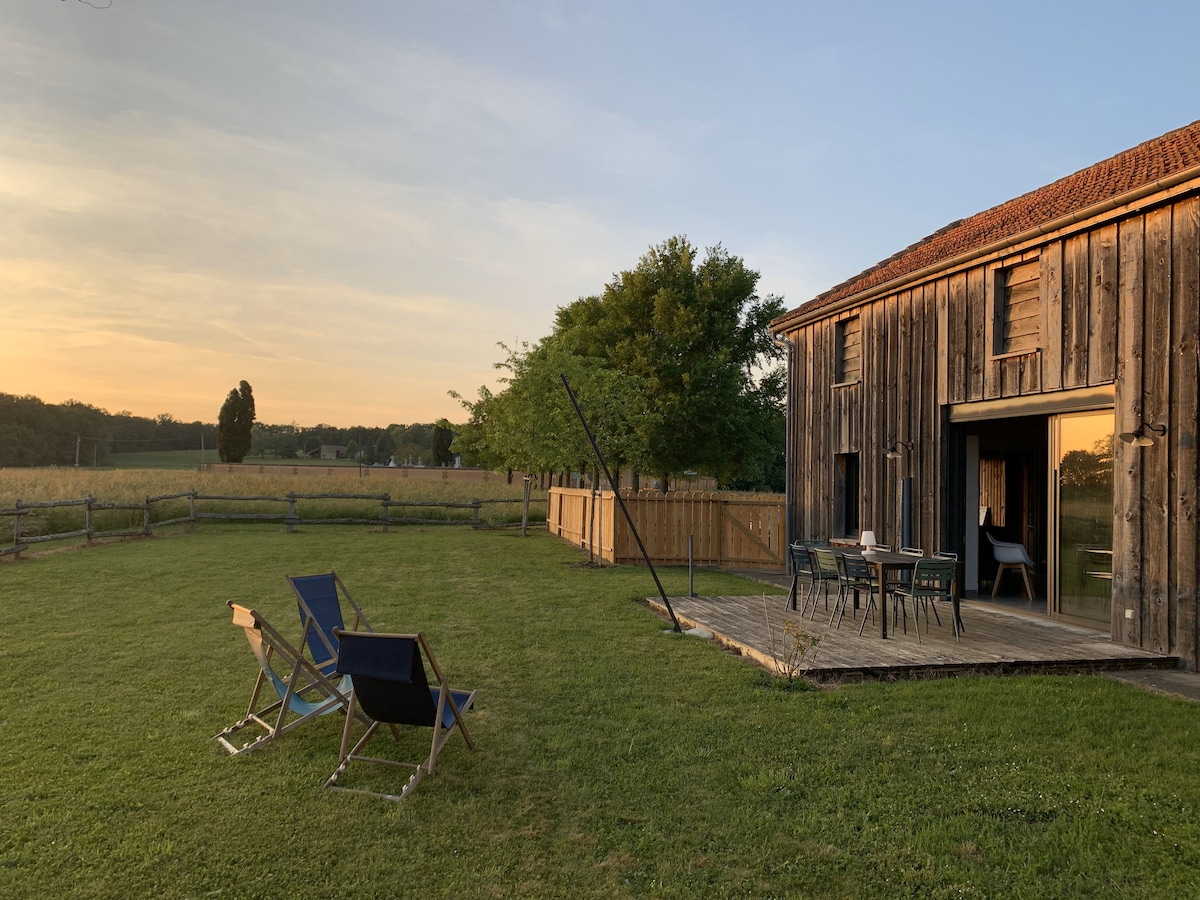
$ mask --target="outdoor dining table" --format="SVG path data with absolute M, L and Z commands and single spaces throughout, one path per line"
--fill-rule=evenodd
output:
M 859 552 L 867 564 L 873 568 L 877 580 L 880 598 L 879 605 L 881 624 L 881 638 L 886 639 L 888 635 L 887 606 L 887 576 L 889 572 L 912 572 L 922 557 L 891 551 L 862 550 L 854 547 L 836 547 L 831 548 L 836 555 L 841 556 L 848 552 Z M 952 593 L 952 613 L 956 629 L 961 625 L 960 607 L 957 588 Z

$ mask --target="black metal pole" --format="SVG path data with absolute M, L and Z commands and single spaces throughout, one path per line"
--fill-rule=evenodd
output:
M 670 602 L 623 500 L 613 477 L 602 455 L 573 392 L 565 375 L 560 373 L 561 380 L 599 463 L 614 493 L 614 497 L 623 514 L 641 552 L 644 560 L 651 573 L 660 595 L 672 620 L 674 632 L 681 633 L 682 629 Z

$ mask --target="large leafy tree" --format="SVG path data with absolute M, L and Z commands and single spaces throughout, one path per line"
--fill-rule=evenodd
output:
M 481 389 L 478 401 L 463 403 L 472 416 L 454 447 L 495 468 L 556 470 L 591 465 L 591 453 L 557 376 L 566 373 L 610 466 L 659 475 L 666 486 L 670 475 L 692 470 L 716 476 L 724 485 L 773 486 L 782 470 L 784 376 L 777 362 L 782 353 L 769 336 L 769 322 L 784 311 L 781 299 L 756 295 L 759 275 L 718 245 L 708 249 L 702 261 L 685 237 L 674 237 L 651 249 L 634 269 L 617 274 L 601 295 L 583 298 L 558 310 L 553 333 L 539 343 L 516 348 L 498 367 L 509 371 L 500 394 Z
M 251 386 L 243 379 L 237 388 L 230 391 L 219 412 L 217 440 L 219 458 L 223 462 L 241 463 L 251 449 L 253 424 L 255 419 L 255 405 Z
M 670 475 L 692 469 L 718 477 L 723 483 L 738 481 L 763 468 L 764 440 L 770 440 L 778 421 L 782 416 L 784 381 L 776 365 L 782 351 L 771 340 L 768 323 L 784 311 L 782 300 L 770 295 L 761 299 L 756 292 L 759 274 L 719 246 L 707 249 L 704 259 L 697 264 L 697 253 L 685 237 L 674 237 L 651 249 L 634 269 L 617 274 L 599 297 L 584 298 L 558 311 L 553 340 L 577 356 L 602 361 L 605 367 L 637 380 L 645 387 L 647 416 L 641 421 L 642 450 L 648 472 L 659 475 L 666 485 Z
M 601 360 L 577 356 L 567 351 L 553 336 L 537 344 L 523 344 L 514 349 L 503 346 L 509 355 L 496 367 L 509 373 L 498 379 L 507 387 L 497 394 L 482 386 L 477 401 L 460 400 L 470 413 L 470 421 L 460 428 L 451 450 L 485 466 L 530 472 L 583 470 L 594 465 L 594 457 L 564 389 L 561 376 L 567 376 L 611 469 L 644 465 L 642 435 L 646 430 L 645 386 L 636 378 L 606 367 Z

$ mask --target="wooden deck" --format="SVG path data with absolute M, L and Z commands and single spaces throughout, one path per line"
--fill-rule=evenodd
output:
M 780 655 L 791 641 L 784 632 L 784 620 L 796 622 L 805 632 L 822 638 L 814 654 L 805 661 L 804 676 L 817 680 L 881 679 L 948 676 L 960 674 L 999 674 L 1097 671 L 1179 667 L 1179 659 L 1113 643 L 1106 634 L 1008 610 L 980 601 L 962 601 L 962 615 L 965 632 L 957 643 L 951 630 L 948 606 L 940 610 L 942 625 L 933 622 L 927 634 L 923 618 L 920 644 L 910 618 L 907 633 L 900 629 L 881 640 L 878 627 L 869 623 L 861 638 L 857 633 L 861 617 L 851 625 L 849 614 L 837 629 L 829 627 L 829 614 L 819 610 L 815 621 L 785 607 L 785 596 L 774 594 L 752 596 L 672 597 L 671 604 L 684 628 L 702 627 L 712 632 L 716 641 L 775 671 L 772 642 Z M 665 607 L 659 598 L 651 598 L 650 605 L 665 614 Z

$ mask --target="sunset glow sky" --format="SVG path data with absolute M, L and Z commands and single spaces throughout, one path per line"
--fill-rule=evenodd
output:
M 165 0 L 0 0 L 0 392 L 85 401 L 109 410 L 214 421 L 225 394 L 243 378 L 253 385 L 260 421 L 379 425 L 465 418 L 450 389 L 471 396 L 496 376 L 497 342 L 534 341 L 549 333 L 556 307 L 601 291 L 614 272 L 632 267 L 651 244 L 680 233 L 702 248 L 719 242 L 762 274 L 760 287 L 793 307 L 948 223 L 1016 196 L 1200 117 L 1200 6 L 1194 3 L 773 3 L 364 0 L 360 2 Z

